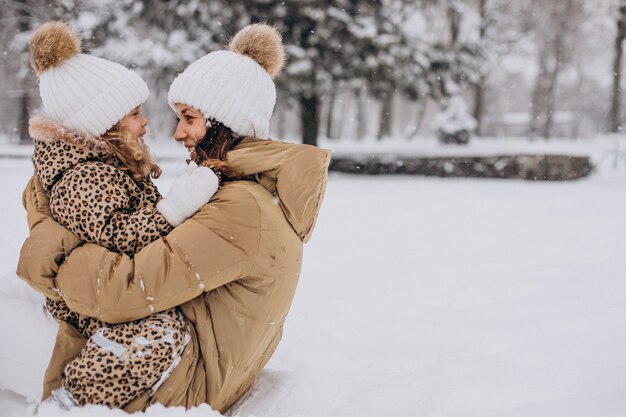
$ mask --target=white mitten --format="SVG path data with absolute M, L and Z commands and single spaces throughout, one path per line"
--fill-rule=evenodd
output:
M 181 224 L 190 217 L 202 206 L 208 202 L 218 189 L 218 179 L 215 173 L 211 169 L 204 167 L 199 167 L 191 161 L 185 173 L 175 180 L 170 189 L 166 197 L 160 200 L 157 204 L 157 208 L 171 225 L 175 227 Z

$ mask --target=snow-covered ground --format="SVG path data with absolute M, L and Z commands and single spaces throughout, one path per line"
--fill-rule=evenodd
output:
M 501 180 L 331 175 L 323 208 L 313 238 L 306 248 L 302 276 L 281 346 L 245 402 L 236 410 L 239 415 L 263 417 L 472 416 L 524 417 L 625 416 L 626 412 L 626 178 L 624 171 L 612 172 L 607 161 L 591 178 L 574 182 L 552 183 Z M 0 287 L 18 279 L 12 274 L 27 227 L 21 204 L 21 191 L 31 172 L 28 160 L 0 159 L 0 185 L 4 196 L 0 201 Z M 0 368 L 0 406 L 3 415 L 31 415 L 34 405 L 8 389 L 20 390 L 20 372 L 6 385 L 7 368 Z M 150 408 L 146 416 L 214 416 L 206 406 L 190 411 Z M 166 175 L 157 183 L 165 191 L 182 164 L 169 162 L 162 164 Z M 123 414 L 94 407 L 60 415 L 118 416 Z M 0 317 L 21 323 L 16 328 L 28 335 L 31 317 Z M 60 414 L 44 408 L 38 415 L 48 417 Z M 11 343 L 10 335 L 1 335 L 4 344 Z

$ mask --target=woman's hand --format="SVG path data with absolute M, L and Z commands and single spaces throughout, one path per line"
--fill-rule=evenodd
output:
M 171 225 L 175 227 L 181 224 L 195 213 L 199 208 L 208 203 L 217 190 L 219 185 L 218 177 L 211 169 L 204 167 L 199 167 L 191 161 L 185 173 L 175 180 L 170 189 L 166 197 L 159 201 L 157 208 L 163 215 Z

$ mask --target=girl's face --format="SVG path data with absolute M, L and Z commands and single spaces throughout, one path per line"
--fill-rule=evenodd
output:
M 206 133 L 206 127 L 203 114 L 198 110 L 185 104 L 177 103 L 175 106 L 177 116 L 179 120 L 174 136 L 176 141 L 182 142 L 189 152 L 192 152 L 195 147 L 203 138 Z
M 143 143 L 143 138 L 146 133 L 146 127 L 148 122 L 142 113 L 141 106 L 142 105 L 138 106 L 122 119 L 120 120 L 119 125 L 126 130 L 131 133 L 133 137 L 138 141 Z

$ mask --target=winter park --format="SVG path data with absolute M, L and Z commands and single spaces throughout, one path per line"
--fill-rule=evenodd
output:
M 626 0 L 349 0 L 227 1 L 0 0 L 0 185 L 5 193 L 0 203 L 0 407 L 2 416 L 289 416 L 614 417 L 626 415 L 626 151 L 623 56 L 626 33 Z

